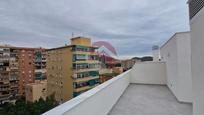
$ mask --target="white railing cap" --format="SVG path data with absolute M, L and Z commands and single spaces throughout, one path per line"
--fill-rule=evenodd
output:
M 98 86 L 78 96 L 62 104 L 47 112 L 42 115 L 54 115 L 58 114 L 61 115 L 66 112 L 71 110 L 73 108 L 78 106 L 76 105 L 78 105 L 89 98 L 102 90 L 108 86 L 122 78 L 124 75 L 131 71 L 132 70 L 129 70 L 119 75 L 118 76 L 111 79 L 102 84 L 101 84 Z

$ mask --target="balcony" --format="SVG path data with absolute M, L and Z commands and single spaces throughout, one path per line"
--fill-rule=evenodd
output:
M 10 88 L 13 89 L 14 89 L 18 88 L 18 84 L 11 84 Z
M 89 76 L 91 77 L 87 77 L 74 79 L 75 80 L 73 81 L 78 83 L 79 82 L 83 82 L 96 79 L 99 79 L 99 76 L 93 76 L 95 77 Z
M 75 87 L 74 92 L 79 92 L 83 91 L 88 90 L 97 86 L 98 84 L 99 86 L 99 80 L 98 82 L 99 77 L 94 77 L 96 78 L 87 81 L 81 82 L 74 82 L 74 89 Z M 83 77 L 82 79 L 84 79 Z
M 99 68 L 85 68 L 83 69 L 73 69 L 75 73 L 79 73 L 91 71 L 99 71 Z
M 5 93 L 7 94 L 0 94 L 0 98 L 5 98 L 6 96 L 6 98 L 10 96 L 10 93 Z
M 14 67 L 10 67 L 10 70 L 17 70 L 20 69 L 16 66 L 17 67 L 12 66 Z
M 0 91 L 9 91 L 11 89 L 8 87 L 4 88 L 0 88 Z
M 35 73 L 46 73 L 48 71 L 44 68 L 40 69 L 35 69 Z
M 90 71 L 99 71 L 99 64 L 92 64 L 86 63 L 82 63 L 80 64 L 73 64 L 73 67 L 72 68 L 75 73 L 80 73 Z
M 74 64 L 89 63 L 90 64 L 98 64 L 100 62 L 97 60 L 81 60 L 79 61 L 73 61 Z
M 192 103 L 183 103 L 178 100 L 176 94 L 172 92 L 168 85 L 168 79 L 166 73 L 166 63 L 162 62 L 149 62 L 137 64 L 130 70 L 123 73 L 116 77 L 115 77 L 108 81 L 88 91 L 57 107 L 43 114 L 44 115 L 55 115 L 56 113 L 60 115 L 120 115 L 192 115 Z
M 73 54 L 77 54 L 78 56 L 78 54 L 91 55 L 96 55 L 97 56 L 98 55 L 97 52 L 88 52 L 80 51 L 76 51 L 74 52 L 73 53 Z
M 74 92 L 81 92 L 82 91 L 91 89 L 91 86 L 85 86 L 83 87 L 79 87 L 81 88 L 74 89 Z
M 72 52 L 95 52 L 95 49 L 99 49 L 96 47 L 85 46 L 79 45 L 77 45 L 72 48 Z

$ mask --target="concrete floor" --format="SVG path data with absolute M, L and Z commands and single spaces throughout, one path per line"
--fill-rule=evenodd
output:
M 188 104 L 180 103 L 177 101 L 175 97 L 166 86 L 152 85 L 141 85 L 131 84 L 126 90 L 119 100 L 112 109 L 109 113 L 109 115 L 192 115 L 192 104 Z

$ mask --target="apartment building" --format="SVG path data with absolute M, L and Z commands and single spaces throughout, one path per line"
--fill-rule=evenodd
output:
M 18 60 L 18 50 L 15 50 L 17 49 L 1 46 L 0 47 L 0 103 L 3 103 L 13 99 L 16 99 L 19 93 L 18 92 L 18 80 L 19 82 L 18 76 L 19 78 L 18 71 L 19 73 L 18 68 L 19 67 Z
M 2 103 L 8 101 L 15 100 L 19 95 L 24 96 L 25 96 L 25 88 L 26 84 L 33 83 L 37 80 L 42 80 L 46 79 L 46 72 L 45 68 L 46 60 L 46 54 L 45 49 L 39 48 L 16 47 L 7 45 L 2 45 L 4 46 L 0 46 L 0 90 L 1 94 L 0 96 L 0 100 Z M 42 55 L 38 59 L 39 54 Z
M 45 100 L 47 96 L 47 81 L 45 80 L 41 81 L 38 81 L 34 83 L 27 84 L 25 88 L 27 90 L 25 91 L 26 97 L 26 101 L 33 102 L 37 101 L 41 98 Z
M 189 10 L 190 18 L 191 36 L 191 43 L 192 59 L 191 64 L 192 62 L 192 75 L 193 93 L 194 99 L 193 106 L 194 104 L 193 111 L 193 115 L 203 115 L 204 111 L 204 93 L 203 88 L 204 90 L 204 70 L 203 72 L 204 65 L 203 61 L 204 57 L 203 49 L 204 49 L 204 11 L 204 0 L 189 0 Z
M 72 98 L 77 96 L 86 91 L 98 85 L 99 83 L 99 65 L 98 56 L 96 52 L 97 47 L 92 46 L 91 43 L 91 39 L 83 37 L 76 37 L 71 39 L 71 45 L 50 49 L 48 50 L 47 65 L 47 71 L 48 91 L 48 95 L 55 94 L 55 97 L 58 102 L 64 102 Z
M 35 49 L 29 48 L 20 48 L 19 51 L 19 91 L 20 95 L 25 96 L 25 88 L 26 84 L 33 83 L 34 83 L 35 79 L 35 72 L 34 57 Z
M 19 91 L 20 95 L 25 96 L 25 87 L 27 84 L 34 83 L 36 81 L 41 80 L 45 80 L 46 78 L 46 54 L 45 49 L 39 48 L 29 48 L 21 47 L 16 47 L 16 49 L 20 51 L 18 51 L 18 55 L 19 61 L 18 59 L 19 67 Z

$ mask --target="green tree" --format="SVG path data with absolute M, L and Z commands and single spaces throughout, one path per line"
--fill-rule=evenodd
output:
M 42 98 L 41 97 L 38 101 L 32 102 L 27 102 L 26 103 L 25 98 L 21 98 L 16 101 L 15 104 L 8 103 L 6 104 L 1 112 L 2 113 L 5 115 L 40 115 L 45 112 L 57 106 L 58 104 L 54 97 L 54 95 L 53 95 L 46 97 L 46 100 L 45 100 Z

